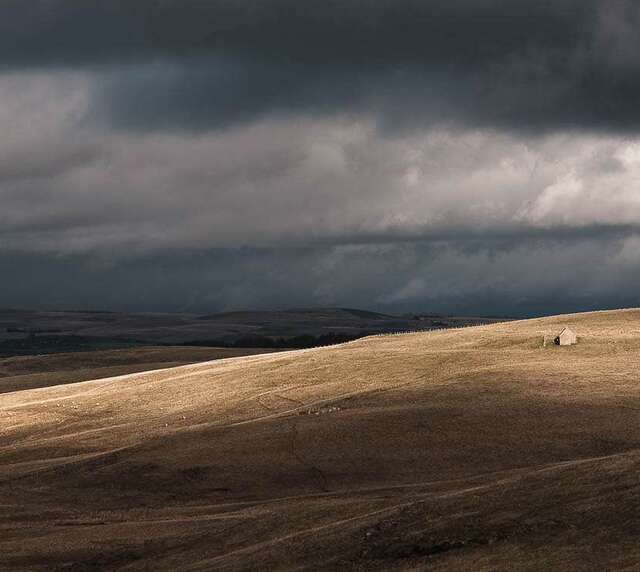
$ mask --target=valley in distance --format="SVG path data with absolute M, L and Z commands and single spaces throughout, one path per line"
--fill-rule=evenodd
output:
M 215 318 L 66 313 L 1 313 L 4 351 L 17 350 L 0 363 L 0 502 L 0 570 L 32 570 L 633 570 L 640 561 L 640 385 L 640 310 L 620 310 L 488 323 L 430 317 L 401 319 L 350 310 L 327 310 L 312 318 L 299 311 L 295 335 L 282 329 L 283 319 L 260 320 L 231 315 Z M 272 339 L 329 333 L 358 337 L 345 343 L 300 349 L 278 347 L 242 348 L 234 342 L 250 334 Z M 578 335 L 578 343 L 567 347 L 544 343 L 568 327 Z M 51 355 L 28 356 L 40 336 L 53 336 L 43 342 Z M 76 336 L 84 352 L 65 352 L 63 336 Z M 220 348 L 189 345 L 207 339 L 230 340 Z M 397 330 L 425 330 L 411 333 L 380 335 L 393 319 Z M 90 346 L 118 341 L 129 347 Z M 127 367 L 146 370 L 120 376 Z

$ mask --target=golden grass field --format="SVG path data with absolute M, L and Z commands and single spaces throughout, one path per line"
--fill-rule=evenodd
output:
M 0 568 L 8 570 L 563 570 L 640 570 L 640 309 L 571 315 L 436 332 L 367 338 L 339 346 L 223 360 L 104 379 L 0 394 Z M 578 346 L 542 348 L 543 335 L 557 333 L 566 324 L 578 333 Z
M 175 346 L 153 346 L 147 347 L 39 355 L 31 355 L 0 358 L 0 394 L 27 389 L 33 389 L 133 373 L 177 366 L 197 362 L 267 353 L 271 353 L 275 350 L 256 348 L 230 348 Z

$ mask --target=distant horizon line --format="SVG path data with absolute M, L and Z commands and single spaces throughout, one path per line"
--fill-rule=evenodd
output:
M 627 310 L 633 308 L 627 307 L 575 310 L 570 310 L 558 312 L 550 312 L 515 314 L 488 314 L 464 312 L 460 313 L 452 313 L 432 311 L 413 310 L 396 313 L 392 313 L 358 307 L 342 306 L 301 306 L 266 308 L 258 308 L 244 307 L 219 311 L 137 310 L 59 308 L 55 309 L 31 307 L 6 307 L 0 306 L 0 312 L 12 312 L 98 314 L 162 315 L 212 316 L 239 313 L 281 313 L 337 311 L 354 312 L 362 312 L 392 318 L 405 318 L 413 316 L 437 318 L 442 317 L 501 319 L 513 320 L 518 319 L 532 319 L 559 315 L 603 311 Z

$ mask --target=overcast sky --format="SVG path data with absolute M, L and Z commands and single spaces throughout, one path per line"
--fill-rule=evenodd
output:
M 209 312 L 243 308 L 346 306 L 383 310 L 522 315 L 640 305 L 640 2 L 632 0 L 67 0 L 1 0 L 0 21 L 0 307 Z

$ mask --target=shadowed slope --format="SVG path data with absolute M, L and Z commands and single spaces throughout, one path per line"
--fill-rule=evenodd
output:
M 636 539 L 640 529 L 638 469 L 640 465 L 640 389 L 637 371 L 640 355 L 640 310 L 583 314 L 437 332 L 369 338 L 334 347 L 218 361 L 121 377 L 0 395 L 0 554 L 0 564 L 10 569 L 87 569 L 94 568 L 237 569 L 254 567 L 379 569 L 423 566 L 482 569 L 622 567 L 640 562 Z M 580 344 L 569 348 L 542 347 L 542 339 L 567 325 L 579 334 Z

